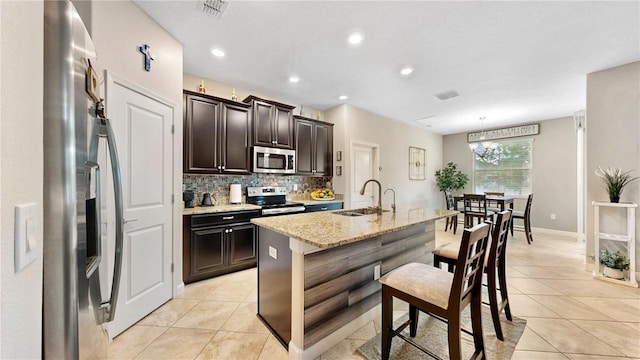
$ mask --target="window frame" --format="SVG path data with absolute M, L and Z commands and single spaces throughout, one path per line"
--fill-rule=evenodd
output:
M 529 168 L 530 173 L 529 178 L 529 185 L 528 194 L 533 193 L 533 166 L 535 137 L 518 137 L 516 138 L 511 138 L 491 140 L 493 141 L 491 142 L 503 144 L 506 143 L 511 143 L 525 141 L 530 141 L 530 164 Z M 481 193 L 477 191 L 476 171 L 476 154 L 471 150 L 472 174 L 472 187 L 474 193 Z M 505 192 L 505 196 L 511 196 L 518 199 L 521 198 L 525 198 L 529 195 L 523 194 L 510 194 Z M 520 169 L 526 169 L 525 167 Z

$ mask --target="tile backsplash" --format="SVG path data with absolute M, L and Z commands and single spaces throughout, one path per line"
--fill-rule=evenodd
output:
M 309 193 L 315 189 L 327 187 L 327 183 L 331 181 L 333 177 L 318 177 L 290 176 L 263 174 L 257 174 L 237 176 L 233 175 L 213 175 L 183 174 L 183 190 L 193 190 L 195 194 L 194 205 L 199 205 L 205 192 L 210 192 L 217 198 L 216 204 L 224 205 L 229 203 L 230 184 L 241 184 L 242 188 L 242 203 L 246 202 L 246 186 L 282 186 L 286 187 L 290 199 L 295 200 L 306 199 L 310 197 Z M 294 190 L 294 185 L 297 185 L 297 190 Z

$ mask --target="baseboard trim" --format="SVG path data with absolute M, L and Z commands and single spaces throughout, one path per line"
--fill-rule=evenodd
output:
M 564 231 L 560 230 L 541 228 L 534 228 L 536 227 L 532 228 L 532 231 L 548 234 L 554 235 L 558 235 L 576 238 L 577 240 L 579 236 L 577 232 Z M 518 228 L 514 227 L 514 230 Z

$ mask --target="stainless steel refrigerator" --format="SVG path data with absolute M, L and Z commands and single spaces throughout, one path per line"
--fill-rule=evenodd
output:
M 43 314 L 42 355 L 48 359 L 72 359 L 105 358 L 108 339 L 102 324 L 113 320 L 116 310 L 121 264 L 123 223 L 121 181 L 115 140 L 99 94 L 97 72 L 90 66 L 96 55 L 93 43 L 79 15 L 70 1 L 44 1 L 44 189 Z M 103 257 L 104 240 L 101 221 L 102 202 L 100 184 L 101 171 L 105 171 L 107 164 L 98 164 L 99 147 L 107 149 L 110 169 L 113 177 L 115 199 L 108 202 L 115 204 L 115 256 L 112 260 Z M 110 295 L 105 290 L 110 287 L 100 283 L 101 279 L 112 281 Z M 113 261 L 113 275 L 107 274 L 107 261 Z

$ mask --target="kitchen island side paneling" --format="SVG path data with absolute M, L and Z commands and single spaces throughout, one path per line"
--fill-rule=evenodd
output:
M 258 285 L 258 316 L 288 349 L 291 357 L 295 359 L 313 359 L 375 316 L 375 308 L 380 302 L 380 285 L 374 275 L 378 266 L 382 275 L 401 265 L 411 262 L 432 263 L 431 251 L 435 244 L 435 220 L 449 213 L 425 208 L 418 212 L 414 211 L 402 214 L 367 215 L 353 219 L 331 212 L 317 214 L 313 213 L 252 220 L 259 228 Z M 319 232 L 316 238 L 309 234 L 310 226 L 320 229 L 327 229 L 331 223 L 334 241 L 326 238 L 328 230 Z

